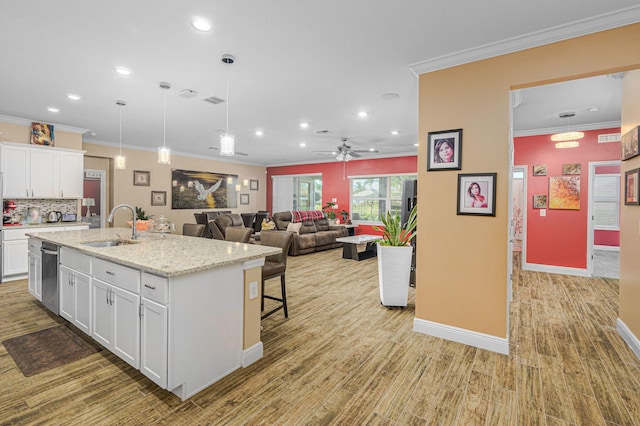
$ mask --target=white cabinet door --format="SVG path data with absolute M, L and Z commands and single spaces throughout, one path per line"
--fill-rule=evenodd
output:
M 91 297 L 92 289 L 90 276 L 75 270 L 74 285 L 74 317 L 73 324 L 81 330 L 90 335 L 92 331 L 91 324 Z
M 3 172 L 3 195 L 5 199 L 10 198 L 23 198 L 30 197 L 30 149 L 26 147 L 3 145 L 1 152 L 1 169 Z
M 143 297 L 141 300 L 141 340 L 140 371 L 146 376 L 160 386 L 166 389 L 168 368 L 167 360 L 168 352 L 168 325 L 167 306 L 155 302 L 149 299 Z
M 28 271 L 28 239 L 23 239 L 21 240 L 15 240 L 5 241 L 2 243 L 3 251 L 3 267 L 2 272 L 4 277 L 5 276 L 20 274 L 26 274 Z
M 42 301 L 42 290 L 41 267 L 41 256 L 29 253 L 28 268 L 28 287 L 29 291 L 37 300 Z
M 113 297 L 114 321 L 113 352 L 136 369 L 139 369 L 140 347 L 140 320 L 139 316 L 140 308 L 140 296 L 117 287 L 113 287 Z
M 93 330 L 92 337 L 106 348 L 109 349 L 113 346 L 113 310 L 111 306 L 111 299 L 110 299 L 112 286 L 104 282 L 94 278 L 92 282 L 93 289 L 92 304 Z
M 83 194 L 83 180 L 84 156 L 82 153 L 66 152 L 60 152 L 59 155 L 60 172 L 59 187 L 60 192 L 58 196 L 62 198 L 82 198 Z
M 75 307 L 74 299 L 73 276 L 73 272 L 70 268 L 60 265 L 58 279 L 59 301 L 59 315 L 71 322 L 74 320 L 74 305 Z
M 31 190 L 30 197 L 35 198 L 55 198 L 59 197 L 57 185 L 59 181 L 54 170 L 55 158 L 55 152 L 41 149 L 32 149 L 30 155 L 30 184 Z

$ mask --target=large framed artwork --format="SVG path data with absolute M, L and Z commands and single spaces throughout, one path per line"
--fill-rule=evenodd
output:
M 640 187 L 639 183 L 640 175 L 640 169 L 636 169 L 630 170 L 625 172 L 625 186 L 624 205 L 640 205 Z
M 236 185 L 238 181 L 238 176 L 229 174 L 187 170 L 177 169 L 172 169 L 172 209 L 192 209 L 237 208 L 237 197 Z
M 464 215 L 495 216 L 496 206 L 496 173 L 477 173 L 473 174 L 458 174 L 457 205 L 457 215 Z
M 427 171 L 446 170 L 461 170 L 461 164 L 462 134 L 462 129 L 429 132 L 427 139 Z
M 549 209 L 580 210 L 580 177 L 576 176 L 567 177 L 549 177 Z
M 639 143 L 638 139 L 640 126 L 636 126 L 628 132 L 624 134 L 621 138 L 621 160 L 627 160 L 638 155 L 639 155 Z

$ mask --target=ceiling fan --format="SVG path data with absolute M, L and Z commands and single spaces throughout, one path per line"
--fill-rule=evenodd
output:
M 247 153 L 236 151 L 235 151 L 234 155 L 249 156 L 249 154 Z M 215 150 L 219 150 L 219 147 L 215 146 L 211 146 L 207 148 L 210 149 Z
M 341 138 L 342 145 L 338 146 L 336 150 L 330 151 L 313 151 L 319 153 L 326 153 L 337 154 L 336 160 L 341 161 L 348 161 L 353 158 L 357 158 L 361 157 L 361 153 L 378 153 L 378 150 L 358 150 L 352 149 L 350 145 L 347 146 L 348 138 Z

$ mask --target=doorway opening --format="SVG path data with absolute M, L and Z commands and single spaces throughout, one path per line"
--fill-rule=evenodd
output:
M 88 223 L 90 228 L 101 228 L 105 227 L 105 218 L 106 200 L 105 196 L 106 190 L 106 174 L 105 170 L 86 169 L 84 171 L 83 189 L 82 210 L 81 208 L 82 221 Z

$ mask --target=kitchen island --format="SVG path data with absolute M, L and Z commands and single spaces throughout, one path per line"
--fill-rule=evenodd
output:
M 174 393 L 184 400 L 237 369 L 249 365 L 262 357 L 262 343 L 260 339 L 260 293 L 261 267 L 266 256 L 281 253 L 278 248 L 175 235 L 144 233 L 135 241 L 130 240 L 131 230 L 124 228 L 103 228 L 86 230 L 29 234 L 34 246 L 44 242 L 60 246 L 58 279 L 61 315 L 160 386 Z M 39 278 L 35 270 L 29 277 L 30 287 Z

